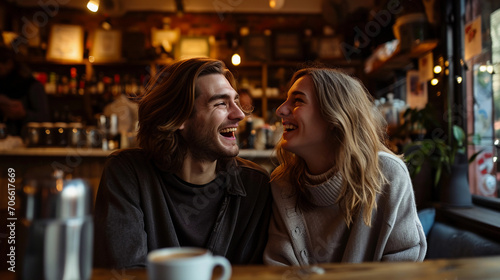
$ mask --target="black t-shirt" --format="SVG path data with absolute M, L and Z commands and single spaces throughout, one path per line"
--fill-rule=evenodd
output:
M 186 182 L 174 175 L 166 173 L 163 176 L 165 184 L 171 186 L 168 190 L 170 196 L 167 196 L 169 208 L 172 216 L 172 219 L 179 242 L 181 246 L 188 246 L 203 247 L 207 243 L 216 220 L 224 194 L 224 186 L 221 180 L 215 179 L 210 183 L 203 185 L 197 185 Z

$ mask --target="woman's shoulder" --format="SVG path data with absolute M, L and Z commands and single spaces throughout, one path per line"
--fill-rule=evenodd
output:
M 382 169 L 385 170 L 398 173 L 399 174 L 400 172 L 407 173 L 407 166 L 401 157 L 398 156 L 394 154 L 383 151 L 378 152 L 379 160 L 379 165 L 380 163 Z
M 393 154 L 385 152 L 379 152 L 379 159 L 380 167 L 384 175 L 388 182 L 385 186 L 383 192 L 388 192 L 394 195 L 398 196 L 405 192 L 412 191 L 412 187 L 411 178 L 409 174 L 408 169 L 404 161 L 399 157 Z

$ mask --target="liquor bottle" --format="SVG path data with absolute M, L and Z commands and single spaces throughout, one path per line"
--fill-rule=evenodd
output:
M 83 73 L 80 77 L 78 85 L 78 95 L 83 95 L 85 94 L 86 80 L 86 75 L 84 74 Z
M 97 94 L 102 95 L 105 93 L 105 87 L 104 74 L 101 72 L 100 71 L 97 81 L 96 90 L 97 88 Z
M 117 95 L 121 94 L 122 90 L 122 86 L 120 82 L 120 76 L 119 74 L 115 74 L 114 77 L 114 82 L 111 89 L 112 93 L 113 96 L 117 96 Z
M 73 66 L 70 70 L 69 90 L 69 93 L 73 95 L 79 94 L 78 93 L 78 84 L 77 73 L 77 69 L 74 67 Z
M 93 73 L 90 80 L 87 82 L 88 92 L 92 95 L 98 94 L 97 93 L 97 85 L 98 85 L 96 77 L 94 73 Z

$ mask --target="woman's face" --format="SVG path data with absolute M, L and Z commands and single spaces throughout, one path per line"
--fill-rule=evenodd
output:
M 320 107 L 317 95 L 313 81 L 309 75 L 305 75 L 294 82 L 287 95 L 287 99 L 276 111 L 278 116 L 281 117 L 284 129 L 282 144 L 283 148 L 307 160 L 308 157 L 316 157 L 329 154 L 324 152 L 330 151 L 332 145 L 331 136 L 332 131 L 329 127 L 329 124 L 320 113 Z

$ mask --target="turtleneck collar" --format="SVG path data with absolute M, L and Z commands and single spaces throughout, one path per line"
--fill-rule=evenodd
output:
M 342 179 L 340 176 L 340 174 L 335 171 L 335 168 L 331 168 L 331 169 L 322 174 L 316 175 L 311 174 L 306 171 L 306 182 L 305 186 L 308 193 L 307 199 L 314 205 L 319 206 L 330 206 L 336 203 L 341 191 L 342 183 Z

